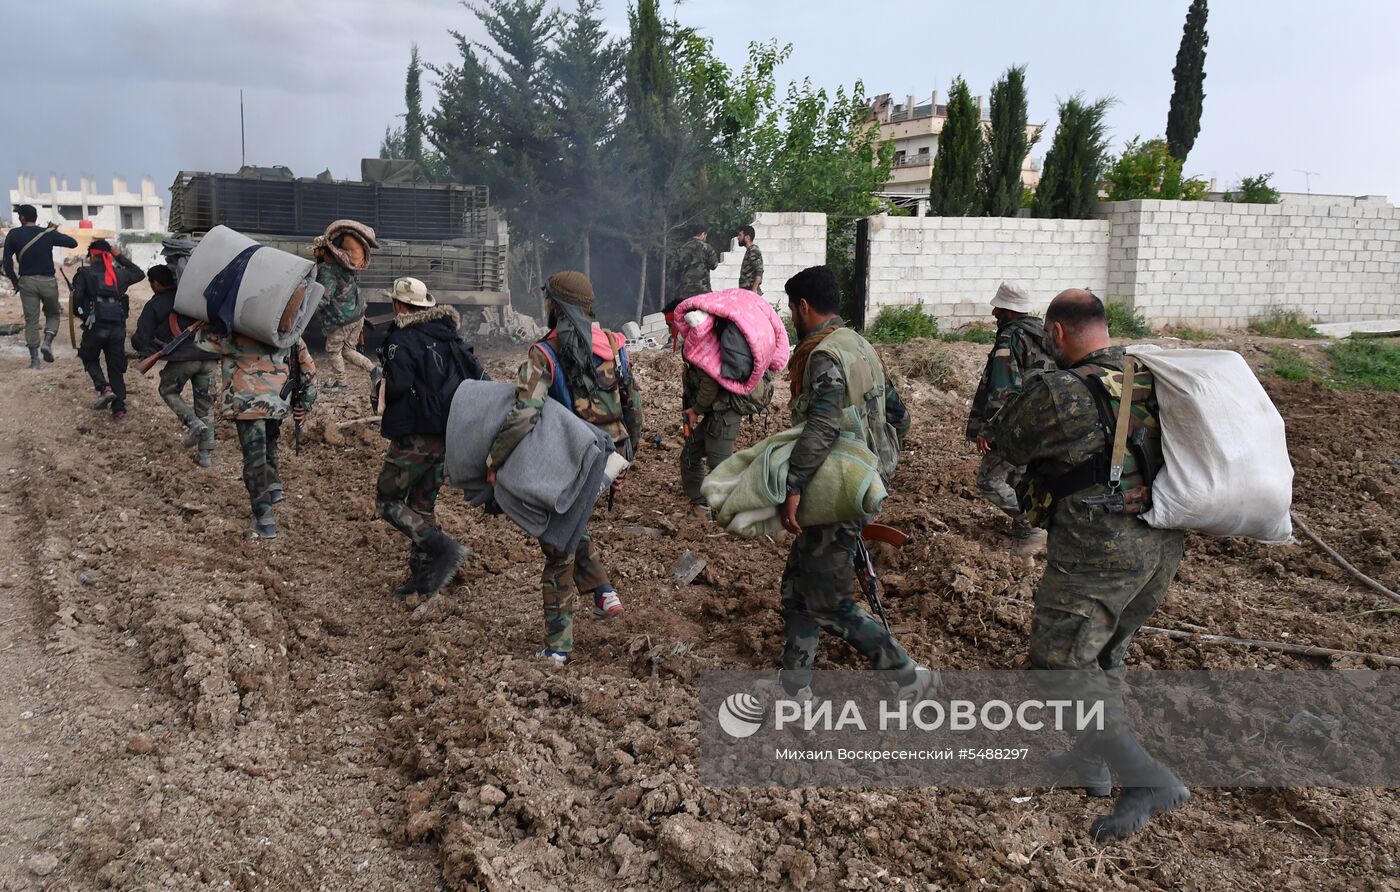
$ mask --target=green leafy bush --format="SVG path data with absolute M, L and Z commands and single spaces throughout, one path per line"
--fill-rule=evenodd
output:
M 1400 342 L 1377 339 L 1352 337 L 1337 343 L 1329 349 L 1329 357 L 1339 386 L 1352 389 L 1370 389 L 1390 391 L 1400 391 Z
M 1182 178 L 1182 161 L 1173 158 L 1164 139 L 1141 140 L 1138 136 L 1125 143 L 1123 152 L 1110 166 L 1105 176 L 1108 201 L 1144 199 L 1201 200 L 1207 195 L 1208 184 L 1200 178 Z
M 1223 196 L 1225 201 L 1240 203 L 1278 204 L 1280 200 L 1280 192 L 1272 187 L 1269 181 L 1273 174 L 1269 172 L 1253 177 L 1243 177 L 1237 190 L 1227 193 Z
M 1105 309 L 1107 317 L 1109 332 L 1113 337 L 1124 338 L 1140 338 L 1148 336 L 1152 331 L 1145 317 L 1123 301 L 1105 301 Z
M 1311 379 L 1314 375 L 1314 368 L 1297 350 L 1281 347 L 1269 351 L 1270 361 L 1264 370 L 1270 374 L 1291 381 L 1301 381 Z
M 940 339 L 946 342 L 967 342 L 981 344 L 991 344 L 995 341 L 997 332 L 995 327 L 978 323 L 954 331 L 941 334 Z
M 874 343 L 899 344 L 918 338 L 937 338 L 939 333 L 937 321 L 923 312 L 921 304 L 907 306 L 883 308 L 871 323 L 867 325 L 864 333 L 867 339 Z
M 1248 324 L 1248 331 L 1262 336 L 1295 339 L 1315 339 L 1323 336 L 1313 327 L 1311 320 L 1301 311 L 1279 307 L 1275 307 L 1262 316 L 1252 319 Z
M 1190 326 L 1176 326 L 1170 332 L 1171 336 L 1190 342 L 1208 341 L 1218 337 L 1215 333 Z

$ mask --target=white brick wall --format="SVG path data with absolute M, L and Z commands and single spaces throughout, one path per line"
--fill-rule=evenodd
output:
M 819 213 L 785 213 L 759 212 L 753 223 L 756 243 L 763 254 L 765 269 L 762 288 L 768 300 L 783 309 L 787 306 L 783 287 L 788 278 L 805 268 L 826 263 L 826 215 Z M 744 252 L 732 239 L 730 249 L 721 255 L 720 264 L 711 274 L 711 284 L 717 290 L 736 287 Z
M 1106 290 L 1109 271 L 1110 222 L 1103 220 L 1074 221 L 1012 218 L 871 217 L 867 319 L 873 319 L 882 307 L 919 304 L 947 328 L 990 317 L 989 301 L 1003 279 L 1021 282 L 1041 307 L 1065 287 L 1088 287 L 1101 294 Z

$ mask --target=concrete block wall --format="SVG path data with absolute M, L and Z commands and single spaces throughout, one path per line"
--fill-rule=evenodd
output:
M 925 312 L 936 317 L 946 329 L 989 318 L 989 302 L 1002 280 L 1020 281 L 1042 307 L 1065 287 L 1087 287 L 1103 295 L 1109 266 L 1110 222 L 1103 220 L 1044 220 L 1025 218 L 877 217 L 870 219 L 869 241 L 870 255 L 867 319 L 873 319 L 882 307 L 921 304 Z
M 1179 323 L 1208 328 L 1238 328 L 1273 308 L 1297 309 L 1320 322 L 1352 322 L 1400 315 L 1400 210 L 1384 202 L 1349 199 L 1344 202 L 1253 205 L 1218 202 L 1181 202 L 1146 200 L 1101 204 L 1100 213 L 1111 225 L 1108 295 L 1128 300 L 1155 324 Z

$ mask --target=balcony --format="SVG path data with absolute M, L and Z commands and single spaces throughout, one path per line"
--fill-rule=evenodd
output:
M 917 153 L 912 155 L 896 156 L 892 167 L 899 168 L 925 166 L 930 166 L 933 162 L 933 157 L 932 153 L 925 153 L 919 154 Z

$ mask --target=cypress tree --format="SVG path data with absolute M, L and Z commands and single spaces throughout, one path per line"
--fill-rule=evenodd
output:
M 1086 219 L 1091 217 L 1098 199 L 1099 184 L 1107 157 L 1107 130 L 1104 118 L 1114 99 L 1103 98 L 1086 105 L 1079 94 L 1060 103 L 1058 126 L 1050 149 L 1047 153 L 1040 183 L 1036 190 L 1032 207 L 1034 216 L 1045 218 Z
M 1207 0 L 1192 0 L 1187 15 L 1173 73 L 1175 85 L 1171 100 L 1166 128 L 1166 138 L 1171 155 L 1179 161 L 1185 161 L 1199 133 L 1204 96 L 1205 62 L 1208 35 L 1206 31 L 1207 15 Z
M 978 174 L 983 158 L 983 137 L 979 111 L 964 80 L 958 76 L 950 88 L 947 116 L 939 138 L 930 185 L 930 214 L 936 216 L 967 216 L 980 215 L 984 208 L 978 192 Z
M 1031 147 L 1039 138 L 1039 132 L 1033 138 L 1027 136 L 1028 108 L 1025 80 L 1025 65 L 1008 69 L 993 87 L 990 96 L 991 125 L 987 138 L 982 174 L 982 188 L 985 212 L 988 216 L 1010 217 L 1018 214 L 1025 190 L 1022 180 L 1022 167 Z

